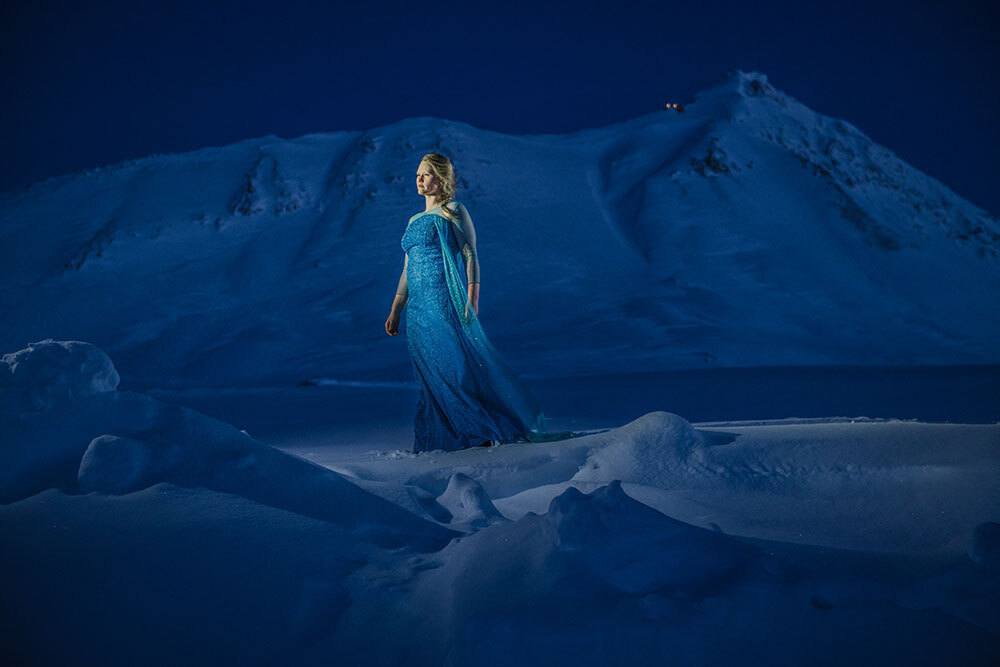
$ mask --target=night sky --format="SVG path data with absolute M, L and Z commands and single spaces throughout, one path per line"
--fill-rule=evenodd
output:
M 155 153 L 180 152 L 271 134 L 289 138 L 315 132 L 372 128 L 416 115 L 448 118 L 491 130 L 515 133 L 560 133 L 627 120 L 674 101 L 683 103 L 737 69 L 765 72 L 772 84 L 816 111 L 848 121 L 904 159 L 995 215 L 1000 213 L 995 156 L 1000 145 L 997 123 L 997 3 L 949 1 L 729 2 L 460 2 L 176 2 L 149 4 L 130 2 L 54 3 L 6 1 L 0 10 L 3 101 L 0 112 L 3 153 L 0 190 L 11 190 L 54 175 Z

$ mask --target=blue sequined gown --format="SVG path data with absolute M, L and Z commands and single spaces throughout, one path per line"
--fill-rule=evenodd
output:
M 408 261 L 404 271 L 409 297 L 405 309 L 405 333 L 419 396 L 414 422 L 414 451 L 438 449 L 455 450 L 477 445 L 490 440 L 509 442 L 528 438 L 529 432 L 541 429 L 543 417 L 537 402 L 515 376 L 486 338 L 477 317 L 460 317 L 456 299 L 464 300 L 465 282 L 459 284 L 454 272 L 449 286 L 447 258 L 457 272 L 459 249 L 453 222 L 433 209 L 411 219 L 400 242 Z M 441 232 L 451 258 L 445 257 L 440 236 Z

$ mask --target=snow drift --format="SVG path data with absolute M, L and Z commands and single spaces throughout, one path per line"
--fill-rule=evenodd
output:
M 0 363 L 0 377 L 6 377 L 6 394 L 0 408 L 6 426 L 0 436 L 0 502 L 9 503 L 53 487 L 71 493 L 98 491 L 117 494 L 134 492 L 162 482 L 242 496 L 250 500 L 339 525 L 359 536 L 384 545 L 413 544 L 439 548 L 454 533 L 426 522 L 388 502 L 359 489 L 334 472 L 261 443 L 229 425 L 180 406 L 165 404 L 138 393 L 113 391 L 117 374 L 107 356 L 89 343 L 46 340 L 12 355 L 5 355 Z M 38 410 L 22 411 L 29 398 L 45 396 Z M 98 387 L 103 391 L 45 389 L 47 378 L 55 388 Z
M 682 664 L 994 664 L 1000 657 L 1000 570 L 997 566 L 997 424 L 959 432 L 967 445 L 940 452 L 912 438 L 922 425 L 888 420 L 858 423 L 858 429 L 892 428 L 865 444 L 860 430 L 837 434 L 840 423 L 695 427 L 676 414 L 655 411 L 620 427 L 568 440 L 406 456 L 391 451 L 339 464 L 339 473 L 264 444 L 218 420 L 135 393 L 117 391 L 117 372 L 106 354 L 86 342 L 44 340 L 0 361 L 0 532 L 0 619 L 8 633 L 7 652 L 18 664 L 149 665 L 237 663 L 250 665 L 441 664 Z M 910 494 L 913 511 L 882 510 L 881 525 L 895 540 L 927 528 L 954 537 L 946 546 L 913 538 L 899 550 L 841 549 L 864 536 L 845 513 L 824 506 L 823 490 L 832 478 L 842 501 L 873 507 L 916 461 L 920 486 L 942 509 L 924 515 Z M 803 530 L 786 507 L 800 502 L 810 515 L 798 543 L 762 539 L 769 529 Z M 824 441 L 809 440 L 810 424 L 823 428 Z M 542 514 L 525 508 L 544 499 Z

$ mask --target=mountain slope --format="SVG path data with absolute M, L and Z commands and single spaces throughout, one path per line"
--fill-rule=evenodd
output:
M 421 155 L 437 149 L 452 158 L 459 176 L 458 199 L 467 205 L 477 226 L 482 272 L 480 315 L 492 340 L 515 369 L 527 376 L 712 366 L 874 363 L 980 363 L 1000 360 L 998 220 L 905 163 L 847 123 L 815 113 L 773 87 L 762 74 L 738 72 L 695 98 L 683 113 L 656 112 L 613 125 L 564 135 L 506 135 L 425 116 L 366 131 L 313 134 L 290 140 L 270 136 L 183 154 L 159 155 L 48 180 L 0 197 L 0 242 L 8 250 L 0 271 L 0 349 L 15 350 L 42 338 L 87 340 L 107 350 L 133 387 L 292 383 L 316 377 L 361 380 L 409 380 L 410 372 L 404 339 L 386 337 L 382 327 L 404 259 L 399 244 L 408 217 L 423 209 L 412 178 Z

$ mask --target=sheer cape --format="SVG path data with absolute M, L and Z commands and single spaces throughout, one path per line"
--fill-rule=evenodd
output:
M 522 421 L 527 431 L 531 432 L 530 441 L 544 433 L 544 415 L 540 405 L 535 398 L 519 380 L 490 342 L 468 297 L 467 287 L 460 274 L 458 265 L 461 252 L 455 252 L 448 244 L 444 227 L 446 219 L 443 215 L 433 215 L 434 222 L 441 244 L 445 276 L 450 296 L 465 335 L 486 362 L 483 367 L 494 392 L 505 397 Z
M 532 442 L 560 440 L 583 435 L 572 431 L 545 431 L 544 426 L 545 417 L 538 401 L 516 376 L 490 342 L 468 297 L 466 281 L 478 283 L 480 273 L 476 245 L 476 232 L 470 216 L 464 206 L 454 201 L 455 207 L 446 206 L 436 207 L 458 216 L 453 220 L 440 213 L 432 213 L 433 209 L 412 217 L 409 224 L 422 215 L 431 215 L 443 258 L 443 271 L 450 301 L 460 326 L 460 333 L 484 363 L 476 365 L 483 371 L 480 380 L 487 395 L 499 398 L 509 407 L 508 412 L 520 422 L 525 438 Z M 406 298 L 409 294 L 407 275 L 409 257 L 407 253 L 397 287 L 396 293 Z M 454 233 L 457 251 L 448 244 L 447 224 Z M 465 275 L 464 282 L 459 267 L 460 257 L 464 257 Z

